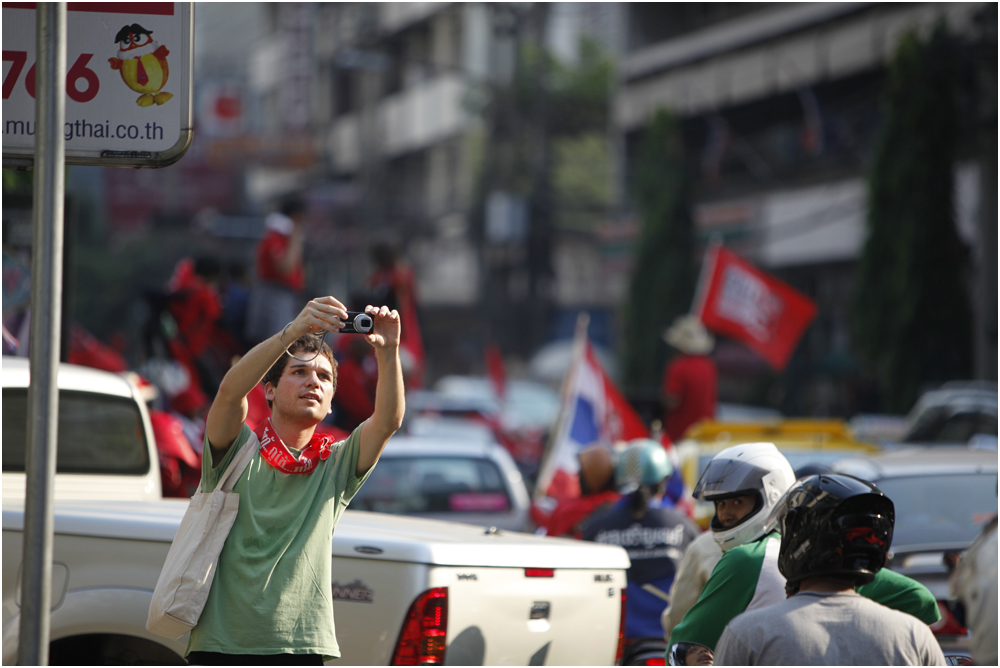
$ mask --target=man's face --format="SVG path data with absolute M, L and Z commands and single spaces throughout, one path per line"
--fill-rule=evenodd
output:
M 265 384 L 265 397 L 273 403 L 272 413 L 291 420 L 314 420 L 318 422 L 331 412 L 331 404 L 334 393 L 334 378 L 331 364 L 325 356 L 320 355 L 308 362 L 303 362 L 293 359 L 289 360 L 276 386 Z
M 734 526 L 749 514 L 753 510 L 755 503 L 755 499 L 753 493 L 715 501 L 716 515 L 721 525 L 726 528 Z
M 712 651 L 706 647 L 695 644 L 688 650 L 685 661 L 686 665 L 691 666 L 709 666 L 714 664 L 714 656 Z

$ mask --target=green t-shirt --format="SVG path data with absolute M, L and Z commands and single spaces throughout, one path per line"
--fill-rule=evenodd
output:
M 352 497 L 371 473 L 371 469 L 360 479 L 355 476 L 360 442 L 361 425 L 346 440 L 333 445 L 333 453 L 309 474 L 287 474 L 271 466 L 257 451 L 232 490 L 239 495 L 239 512 L 222 550 L 212 587 L 197 626 L 191 632 L 187 650 L 236 654 L 322 654 L 324 661 L 341 656 L 335 634 L 332 602 L 331 539 L 337 523 Z M 219 465 L 214 467 L 207 437 L 203 446 L 202 488 L 206 491 L 214 489 L 220 475 L 249 438 L 259 447 L 256 435 L 245 425 Z
M 780 545 L 780 536 L 775 532 L 754 542 L 735 547 L 723 554 L 696 603 L 673 630 L 669 639 L 668 648 L 680 642 L 696 643 L 714 649 L 727 624 L 740 613 L 785 599 L 784 578 L 777 569 L 777 552 Z M 883 567 L 877 574 L 873 582 L 857 588 L 858 593 L 878 603 L 911 615 L 929 625 L 941 619 L 934 595 L 921 583 Z

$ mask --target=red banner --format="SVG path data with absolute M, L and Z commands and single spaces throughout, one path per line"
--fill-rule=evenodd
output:
M 490 343 L 486 348 L 486 365 L 487 373 L 494 391 L 498 399 L 502 402 L 506 400 L 506 377 L 505 366 L 502 354 L 499 348 L 496 344 Z
M 741 342 L 759 354 L 777 371 L 783 370 L 805 330 L 816 315 L 816 306 L 813 301 L 782 281 L 758 268 L 718 244 L 709 249 L 699 285 L 694 312 L 708 329 Z

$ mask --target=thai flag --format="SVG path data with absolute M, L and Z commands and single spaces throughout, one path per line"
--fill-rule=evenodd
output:
M 588 338 L 584 335 L 578 339 L 574 348 L 574 358 L 564 383 L 563 401 L 554 436 L 550 442 L 536 485 L 537 495 L 555 498 L 580 495 L 577 477 L 579 470 L 577 455 L 584 448 L 598 443 L 612 449 L 614 443 L 649 436 L 649 430 L 606 373 L 595 354 Z

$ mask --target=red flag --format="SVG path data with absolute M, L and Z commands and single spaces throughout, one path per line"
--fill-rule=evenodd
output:
M 506 381 L 505 368 L 502 354 L 499 348 L 496 344 L 489 344 L 486 349 L 486 362 L 487 372 L 495 393 L 499 400 L 503 402 L 506 396 Z
M 719 245 L 713 245 L 708 251 L 698 290 L 694 312 L 708 329 L 741 342 L 759 354 L 777 371 L 783 370 L 805 330 L 816 315 L 816 306 L 813 301 L 782 281 L 758 268 Z
M 128 363 L 118 351 L 100 341 L 81 326 L 77 324 L 72 324 L 70 332 L 70 343 L 67 362 L 113 372 L 120 372 L 128 369 Z

